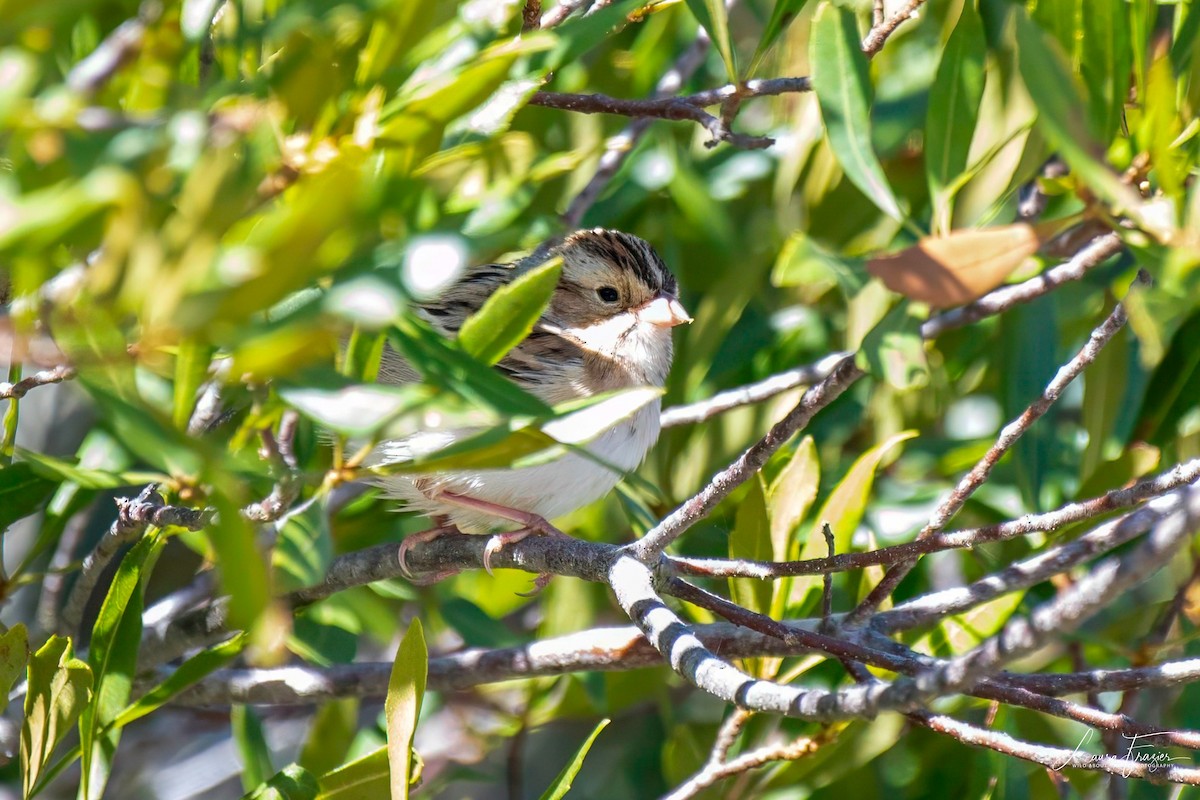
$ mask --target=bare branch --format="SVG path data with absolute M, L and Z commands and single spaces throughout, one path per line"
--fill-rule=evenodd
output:
M 1096 238 L 1069 260 L 1019 284 L 1002 287 L 969 304 L 940 314 L 925 322 L 921 327 L 922 337 L 932 339 L 950 330 L 957 329 L 1043 296 L 1063 284 L 1078 279 L 1121 250 L 1121 240 L 1115 233 L 1109 233 Z M 695 423 L 740 406 L 761 402 L 789 390 L 812 383 L 825 377 L 846 353 L 834 353 L 814 363 L 783 372 L 758 382 L 722 392 L 712 397 L 695 403 L 667 408 L 663 413 L 663 427 Z
M 1121 518 L 1106 523 L 1068 542 L 1045 550 L 968 585 L 931 593 L 899 604 L 892 609 L 876 612 L 870 619 L 871 628 L 882 631 L 906 630 L 932 623 L 945 616 L 959 613 L 1002 595 L 1038 584 L 1087 560 L 1129 542 L 1183 507 L 1183 497 L 1178 490 L 1168 495 L 1155 499 L 1143 507 Z
M 930 729 L 946 735 L 964 744 L 987 748 L 1003 754 L 1040 764 L 1056 771 L 1068 768 L 1102 771 L 1123 778 L 1137 778 L 1195 785 L 1200 785 L 1200 769 L 1138 760 L 1110 755 L 1095 755 L 1077 748 L 1073 750 L 1025 742 L 998 731 L 990 730 L 956 720 L 948 716 L 919 711 L 908 715 L 910 719 Z
M 1038 532 L 1045 532 L 1158 497 L 1200 478 L 1200 458 L 1179 464 L 1155 477 L 1145 479 L 1129 487 L 1113 490 L 1097 497 L 1069 504 L 1051 512 L 1029 514 L 1010 521 L 982 527 L 935 534 L 925 539 L 867 551 L 789 562 L 671 557 L 667 561 L 678 574 L 718 578 L 745 577 L 769 580 L 793 576 L 822 574 L 906 561 L 915 556 L 953 549 L 968 548 Z
M 731 760 L 717 763 L 709 762 L 700 770 L 663 797 L 663 800 L 689 800 L 719 781 L 778 761 L 794 761 L 816 752 L 831 736 L 802 736 L 788 742 L 764 746 L 743 754 Z
M 1105 605 L 1108 599 L 1138 583 L 1161 568 L 1191 536 L 1200 522 L 1200 488 L 1188 487 L 1176 491 L 1170 498 L 1176 501 L 1177 508 L 1156 522 L 1139 546 L 1124 558 L 1108 560 L 1100 564 L 1056 598 L 1038 607 L 1028 618 L 1010 619 L 998 633 L 964 654 L 949 660 L 947 664 L 932 669 L 914 678 L 921 691 L 938 694 L 967 687 L 981 677 L 998 671 L 1002 665 L 1038 649 L 1049 639 L 1071 631 Z
M 1060 368 L 1041 394 L 1015 419 L 1003 428 L 996 440 L 984 455 L 937 508 L 926 526 L 917 536 L 918 540 L 926 539 L 943 529 L 977 489 L 987 480 L 997 463 L 1037 420 L 1041 418 L 1060 397 L 1065 390 L 1099 355 L 1101 351 L 1124 326 L 1127 319 L 1123 304 L 1118 304 L 1105 320 L 1093 330 L 1088 340 L 1075 356 Z M 916 564 L 916 560 L 903 562 L 892 567 L 849 617 L 851 623 L 861 620 L 874 611 L 895 589 Z
M 0 382 L 0 400 L 21 398 L 34 388 L 58 383 L 75 377 L 76 371 L 74 367 L 67 365 L 59 365 L 47 370 L 43 370 L 22 379 L 14 383 Z
M 171 525 L 197 530 L 205 526 L 211 518 L 211 511 L 164 505 L 155 485 L 150 484 L 135 499 L 117 498 L 118 516 L 106 534 L 84 561 L 79 576 L 68 597 L 59 626 L 60 633 L 74 634 L 80 626 L 86 607 L 102 574 L 123 546 L 139 538 L 149 526 L 162 527 Z
M 557 5 L 543 16 L 540 22 L 540 28 L 544 30 L 553 28 L 565 21 L 569 16 L 585 6 L 589 4 L 590 0 L 561 0 Z
M 925 0 L 909 0 L 903 8 L 886 19 L 879 19 L 882 15 L 881 2 L 876 7 L 876 20 L 872 28 L 862 43 L 862 50 L 869 56 L 876 54 L 884 45 L 897 28 L 906 21 L 917 18 L 919 8 L 924 4 Z

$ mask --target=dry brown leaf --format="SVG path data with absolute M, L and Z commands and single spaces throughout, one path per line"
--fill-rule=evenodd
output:
M 922 239 L 918 244 L 897 253 L 869 260 L 867 269 L 890 289 L 914 300 L 943 308 L 967 303 L 997 287 L 1047 240 L 1049 231 L 1026 223 L 1018 223 L 1001 227 L 953 232 L 944 237 Z

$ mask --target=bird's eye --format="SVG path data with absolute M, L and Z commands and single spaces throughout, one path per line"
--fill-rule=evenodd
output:
M 619 292 L 615 288 L 608 286 L 600 287 L 597 291 L 598 297 L 603 301 L 607 303 L 613 303 L 619 301 Z

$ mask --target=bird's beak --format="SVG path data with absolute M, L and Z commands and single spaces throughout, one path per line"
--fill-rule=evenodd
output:
M 668 328 L 693 321 L 677 298 L 661 292 L 651 300 L 634 310 L 640 320 L 656 326 Z

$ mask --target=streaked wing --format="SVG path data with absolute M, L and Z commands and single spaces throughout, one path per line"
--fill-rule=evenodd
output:
M 548 331 L 536 329 L 497 364 L 497 369 L 527 391 L 552 404 L 587 395 L 581 384 L 584 366 L 584 353 L 576 344 Z M 446 338 L 455 337 L 466 318 L 475 312 L 497 288 L 513 279 L 517 275 L 512 266 L 491 264 L 473 268 L 437 298 L 418 307 L 418 315 Z M 387 346 L 384 352 L 380 370 L 381 383 L 400 384 L 420 381 L 421 377 L 403 357 Z

